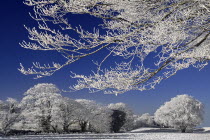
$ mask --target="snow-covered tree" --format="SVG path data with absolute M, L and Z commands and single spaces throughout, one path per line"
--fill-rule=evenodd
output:
M 5 102 L 1 101 L 0 102 L 0 128 L 3 133 L 6 134 L 8 133 L 16 122 L 20 121 L 20 114 L 21 110 L 19 106 L 19 102 L 16 100 L 12 98 L 8 98 Z
M 55 114 L 52 117 L 52 126 L 55 132 L 59 130 L 60 128 L 60 131 L 67 133 L 70 131 L 69 127 L 76 122 L 78 117 L 76 117 L 82 114 L 78 113 L 85 110 L 83 106 L 79 103 L 75 101 L 72 99 L 65 97 L 63 97 L 60 101 L 59 105 L 57 106 L 56 110 L 54 109 Z
M 92 90 L 105 90 L 106 93 L 115 93 L 113 94 L 123 93 L 130 90 L 142 90 L 152 89 L 164 79 L 166 79 L 177 73 L 177 71 L 193 66 L 200 69 L 207 65 L 210 58 L 210 23 L 209 19 L 210 9 L 210 0 L 24 0 L 25 4 L 33 7 L 34 13 L 29 15 L 38 22 L 38 27 L 26 27 L 29 33 L 30 42 L 24 41 L 19 44 L 24 48 L 33 50 L 50 51 L 54 51 L 60 53 L 65 62 L 59 62 L 55 59 L 52 64 L 33 63 L 33 67 L 27 69 L 21 64 L 20 70 L 24 75 L 35 74 L 39 78 L 45 76 L 49 76 L 64 67 L 94 54 L 96 56 L 94 61 L 98 70 L 91 75 L 73 75 L 74 78 L 79 78 L 78 83 L 71 87 L 76 90 L 87 88 Z M 73 14 L 77 16 L 83 15 L 97 19 L 99 22 L 87 28 L 74 24 Z M 107 54 L 101 61 L 99 51 L 103 51 Z M 109 63 L 108 67 L 104 64 L 110 60 L 117 63 Z M 88 24 L 86 20 L 82 22 Z
M 104 133 L 111 132 L 111 125 L 112 119 L 111 114 L 112 116 L 113 112 L 112 110 L 108 108 L 103 106 L 99 106 L 96 112 L 94 112 L 94 113 L 91 120 L 90 121 L 90 130 L 94 132 L 100 133 Z
M 168 102 L 167 102 L 158 109 L 155 113 L 155 121 L 159 124 L 165 126 L 173 127 L 181 130 L 181 132 L 185 132 L 187 129 L 191 129 L 200 124 L 203 120 L 203 115 L 204 111 L 203 104 L 199 101 L 188 95 L 178 95 L 178 96 L 173 98 Z
M 111 132 L 117 133 L 118 132 L 119 132 L 122 127 L 125 123 L 126 119 L 126 113 L 122 111 L 113 109 L 112 111 L 113 111 L 112 115 L 111 116 L 112 119 L 111 124 Z
M 85 131 L 84 129 L 89 129 L 89 131 L 104 132 L 108 132 L 110 131 L 110 127 L 111 117 L 110 117 L 112 112 L 111 110 L 103 106 L 98 104 L 94 101 L 93 100 L 81 99 L 77 99 L 76 101 L 78 102 L 86 109 L 84 113 L 87 113 L 83 115 L 85 116 L 86 121 L 81 121 L 80 124 L 82 130 Z
M 152 116 L 148 113 L 144 113 L 146 114 L 142 114 L 141 116 L 136 115 L 134 118 L 134 126 L 135 128 L 144 127 L 151 127 L 155 126 L 154 116 Z
M 125 117 L 125 120 L 123 125 L 122 126 L 121 130 L 126 131 L 133 129 L 134 125 L 133 127 L 133 123 L 134 119 L 132 110 L 124 103 L 119 103 L 113 104 L 114 103 L 110 104 L 109 103 L 108 108 L 109 108 L 115 111 L 112 113 L 118 113 Z M 124 114 L 126 115 L 123 115 Z
M 21 102 L 21 106 L 23 110 L 22 113 L 22 114 L 24 117 L 23 125 L 25 126 L 25 129 L 38 130 L 45 132 L 50 132 L 51 130 L 51 123 L 53 115 L 56 115 L 55 111 L 56 111 L 60 102 L 60 99 L 63 97 L 60 95 L 60 91 L 54 84 L 46 83 L 40 83 L 42 84 L 38 84 L 26 91 L 25 96 L 22 100 Z
M 92 118 L 92 114 L 95 110 L 96 112 L 97 106 L 97 105 L 95 101 L 91 100 L 81 99 L 76 99 L 78 100 L 74 100 L 76 101 L 82 105 L 83 106 L 83 110 L 78 110 L 77 112 L 77 116 L 79 124 L 81 128 L 82 133 L 83 132 L 87 131 L 88 127 L 87 129 L 90 119 Z

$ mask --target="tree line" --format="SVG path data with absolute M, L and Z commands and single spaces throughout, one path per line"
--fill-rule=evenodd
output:
M 29 89 L 24 94 L 24 96 L 20 102 L 12 98 L 9 98 L 5 101 L 0 101 L 0 127 L 1 133 L 5 135 L 21 133 L 21 134 L 30 133 L 63 133 L 82 132 L 109 133 L 116 133 L 122 131 L 128 131 L 142 127 L 173 127 L 179 129 L 184 132 L 188 129 L 192 129 L 203 121 L 203 104 L 189 95 L 180 95 L 171 99 L 171 101 L 167 102 L 157 110 L 153 116 L 147 113 L 140 115 L 135 115 L 131 109 L 124 103 L 112 103 L 108 105 L 102 105 L 92 100 L 82 99 L 76 99 L 74 100 L 67 97 L 63 97 L 60 90 L 53 84 L 47 83 L 42 83 L 36 85 Z

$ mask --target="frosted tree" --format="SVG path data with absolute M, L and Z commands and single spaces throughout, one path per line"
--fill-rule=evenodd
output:
M 39 130 L 45 132 L 50 132 L 51 130 L 51 123 L 53 115 L 56 115 L 55 111 L 56 111 L 60 102 L 61 97 L 63 97 L 60 94 L 60 90 L 53 84 L 46 83 L 42 83 L 36 85 L 25 92 L 25 98 L 24 96 L 21 102 L 21 106 L 23 110 L 22 113 L 24 117 L 24 121 L 23 122 L 25 129 L 35 130 Z
M 111 132 L 111 123 L 112 119 L 111 116 L 113 112 L 112 110 L 108 108 L 103 106 L 99 106 L 97 110 L 93 116 L 93 117 L 90 121 L 90 130 L 94 132 L 101 133 L 107 133 Z
M 88 111 L 88 107 L 87 109 L 84 103 L 83 105 L 84 102 L 82 101 L 90 101 L 88 100 L 82 99 L 78 99 L 74 101 L 78 102 L 81 106 L 79 106 L 81 107 L 75 110 L 76 116 L 76 118 L 75 119 L 79 126 L 81 130 L 81 132 L 83 132 L 87 131 L 88 124 L 91 117 L 91 114 L 89 110 Z M 95 103 L 94 100 L 93 102 Z
M 94 60 L 97 69 L 93 74 L 89 75 L 73 74 L 72 78 L 79 78 L 76 85 L 72 85 L 72 89 L 77 90 L 87 88 L 93 92 L 103 90 L 107 93 L 112 93 L 114 94 L 123 93 L 130 90 L 142 90 L 152 89 L 164 79 L 166 79 L 177 73 L 177 71 L 187 68 L 191 66 L 201 69 L 208 64 L 210 57 L 210 22 L 209 18 L 210 10 L 210 0 L 24 0 L 25 4 L 33 7 L 34 13 L 30 14 L 32 18 L 38 22 L 38 27 L 26 27 L 29 33 L 30 42 L 24 41 L 19 44 L 24 48 L 33 50 L 46 51 L 50 52 L 52 51 L 59 52 L 64 61 L 58 63 L 56 59 L 50 64 L 44 64 L 37 62 L 30 68 L 25 68 L 21 63 L 20 71 L 26 75 L 30 74 L 35 75 L 39 78 L 45 76 L 49 76 L 66 66 L 85 58 L 90 55 L 94 55 L 99 59 Z M 94 26 L 89 31 L 79 25 L 75 26 L 71 15 L 84 15 L 98 19 L 100 23 Z M 99 50 L 108 54 L 102 59 L 100 59 Z M 113 65 L 108 66 L 104 63 L 111 61 Z
M 109 108 L 115 111 L 119 111 L 120 114 L 123 114 L 124 112 L 125 116 L 125 120 L 123 125 L 122 126 L 121 130 L 126 131 L 132 130 L 134 126 L 133 127 L 134 117 L 132 110 L 124 103 L 120 103 L 112 104 L 114 103 L 110 104 L 109 103 L 108 108 Z
M 151 127 L 155 126 L 154 116 L 152 116 L 148 113 L 144 113 L 146 114 L 142 114 L 141 116 L 135 116 L 134 119 L 134 124 L 135 128 L 144 127 Z
M 122 127 L 125 123 L 126 119 L 125 120 L 126 115 L 125 112 L 118 110 L 112 110 L 113 112 L 111 116 L 112 119 L 111 124 L 111 132 L 117 133 L 120 132 L 120 131 Z
M 181 132 L 185 132 L 187 129 L 192 130 L 192 128 L 193 128 L 198 125 L 203 121 L 203 115 L 204 111 L 203 104 L 199 101 L 188 95 L 178 95 L 178 96 L 173 98 L 168 102 L 167 102 L 158 109 L 155 113 L 155 120 L 157 123 L 162 125 L 165 126 L 173 127 L 181 130 Z
M 59 129 L 66 133 L 68 133 L 70 131 L 69 127 L 76 122 L 77 122 L 77 116 L 82 115 L 80 112 L 85 110 L 83 106 L 79 103 L 69 98 L 65 97 L 60 100 L 59 104 L 56 109 L 53 110 L 54 114 L 52 117 L 52 128 L 54 129 L 54 133 L 55 132 L 59 131 Z
M 8 98 L 5 102 L 1 101 L 0 102 L 0 128 L 3 133 L 6 134 L 9 132 L 16 122 L 20 121 L 20 114 L 21 110 L 19 106 L 19 102 L 16 100 L 12 98 Z
M 94 101 L 93 100 L 81 99 L 77 99 L 76 101 L 78 102 L 86 109 L 84 113 L 85 113 L 84 116 L 86 119 L 86 121 L 80 121 L 81 130 L 83 131 L 83 132 L 87 130 L 91 131 L 102 132 L 108 132 L 110 131 L 110 127 L 111 117 L 110 117 L 112 112 L 111 110 L 103 106 L 98 104 Z

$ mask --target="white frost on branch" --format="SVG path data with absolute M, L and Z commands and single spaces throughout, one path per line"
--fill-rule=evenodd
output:
M 40 78 L 44 76 L 50 76 L 54 73 L 62 68 L 90 55 L 96 54 L 100 51 L 106 49 L 110 51 L 98 65 L 98 71 L 90 75 L 74 75 L 73 78 L 79 78 L 77 85 L 71 86 L 75 90 L 87 88 L 93 91 L 104 90 L 108 93 L 115 93 L 113 94 L 123 93 L 130 90 L 142 90 L 152 89 L 160 82 L 164 79 L 168 78 L 177 73 L 177 71 L 193 66 L 200 69 L 207 65 L 210 58 L 210 22 L 209 18 L 210 12 L 210 0 L 116 0 L 25 0 L 25 4 L 34 8 L 34 13 L 29 15 L 38 22 L 38 28 L 25 27 L 29 33 L 29 42 L 24 41 L 20 43 L 21 47 L 32 50 L 51 51 L 55 51 L 61 54 L 65 61 L 64 63 L 54 63 L 49 65 L 34 63 L 32 67 L 27 69 L 21 64 L 20 71 L 26 75 L 33 74 Z M 71 14 L 91 16 L 101 20 L 101 24 L 90 27 L 92 30 L 87 31 L 81 25 L 75 26 L 72 24 L 75 19 L 71 19 Z M 110 60 L 108 59 L 112 57 L 112 62 L 117 59 L 122 61 L 112 65 L 109 68 L 103 68 L 103 63 Z

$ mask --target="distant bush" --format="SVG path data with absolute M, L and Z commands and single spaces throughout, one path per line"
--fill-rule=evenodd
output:
M 144 113 L 146 114 L 142 114 L 141 116 L 136 115 L 134 118 L 135 118 L 134 121 L 134 128 L 147 127 L 153 127 L 157 126 L 154 120 L 154 116 L 152 116 L 148 113 Z

